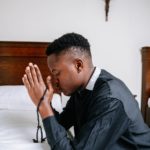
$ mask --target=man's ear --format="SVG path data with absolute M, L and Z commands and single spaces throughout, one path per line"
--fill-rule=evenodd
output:
M 83 61 L 80 59 L 75 59 L 75 67 L 78 73 L 80 73 L 82 71 L 83 67 Z

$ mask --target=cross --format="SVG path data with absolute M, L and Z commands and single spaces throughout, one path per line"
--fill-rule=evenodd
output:
M 105 21 L 108 21 L 108 17 L 109 7 L 110 0 L 105 0 L 105 15 L 106 17 Z

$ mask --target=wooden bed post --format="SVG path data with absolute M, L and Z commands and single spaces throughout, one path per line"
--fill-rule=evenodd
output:
M 150 98 L 150 47 L 144 47 L 141 49 L 142 59 L 142 89 L 141 98 L 142 96 L 141 101 L 141 109 L 143 117 L 145 122 L 150 126 L 150 108 L 148 108 L 148 98 Z

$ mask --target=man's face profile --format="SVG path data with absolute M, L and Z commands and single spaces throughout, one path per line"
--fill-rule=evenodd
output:
M 50 73 L 52 77 L 53 84 L 54 90 L 55 88 L 57 93 L 62 92 L 64 95 L 69 96 L 81 85 L 81 73 L 79 73 L 76 62 L 76 59 L 67 53 L 62 53 L 64 54 L 56 55 L 58 54 L 53 54 L 49 55 L 47 59 L 48 65 L 50 72 Z

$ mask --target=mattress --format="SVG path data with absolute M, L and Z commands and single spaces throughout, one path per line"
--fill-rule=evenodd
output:
M 37 125 L 36 112 L 35 110 L 14 110 L 0 109 L 0 150 L 49 150 L 50 148 L 47 142 L 47 141 L 44 143 L 33 143 L 32 139 L 34 139 L 36 134 Z M 45 136 L 45 131 L 44 133 L 44 138 Z M 44 129 L 43 130 L 44 132 Z
M 44 143 L 33 143 L 33 139 L 36 137 L 37 123 L 37 119 L 36 108 L 29 96 L 25 87 L 21 85 L 11 86 L 12 85 L 5 86 L 0 86 L 0 150 L 50 150 L 50 146 L 48 145 L 47 141 Z M 58 112 L 62 112 L 62 107 L 61 100 L 59 95 L 55 94 L 52 101 L 52 105 Z M 43 127 L 44 136 L 45 138 L 45 132 Z M 41 124 L 42 126 L 42 122 L 41 120 Z M 39 139 L 41 138 L 40 136 Z

